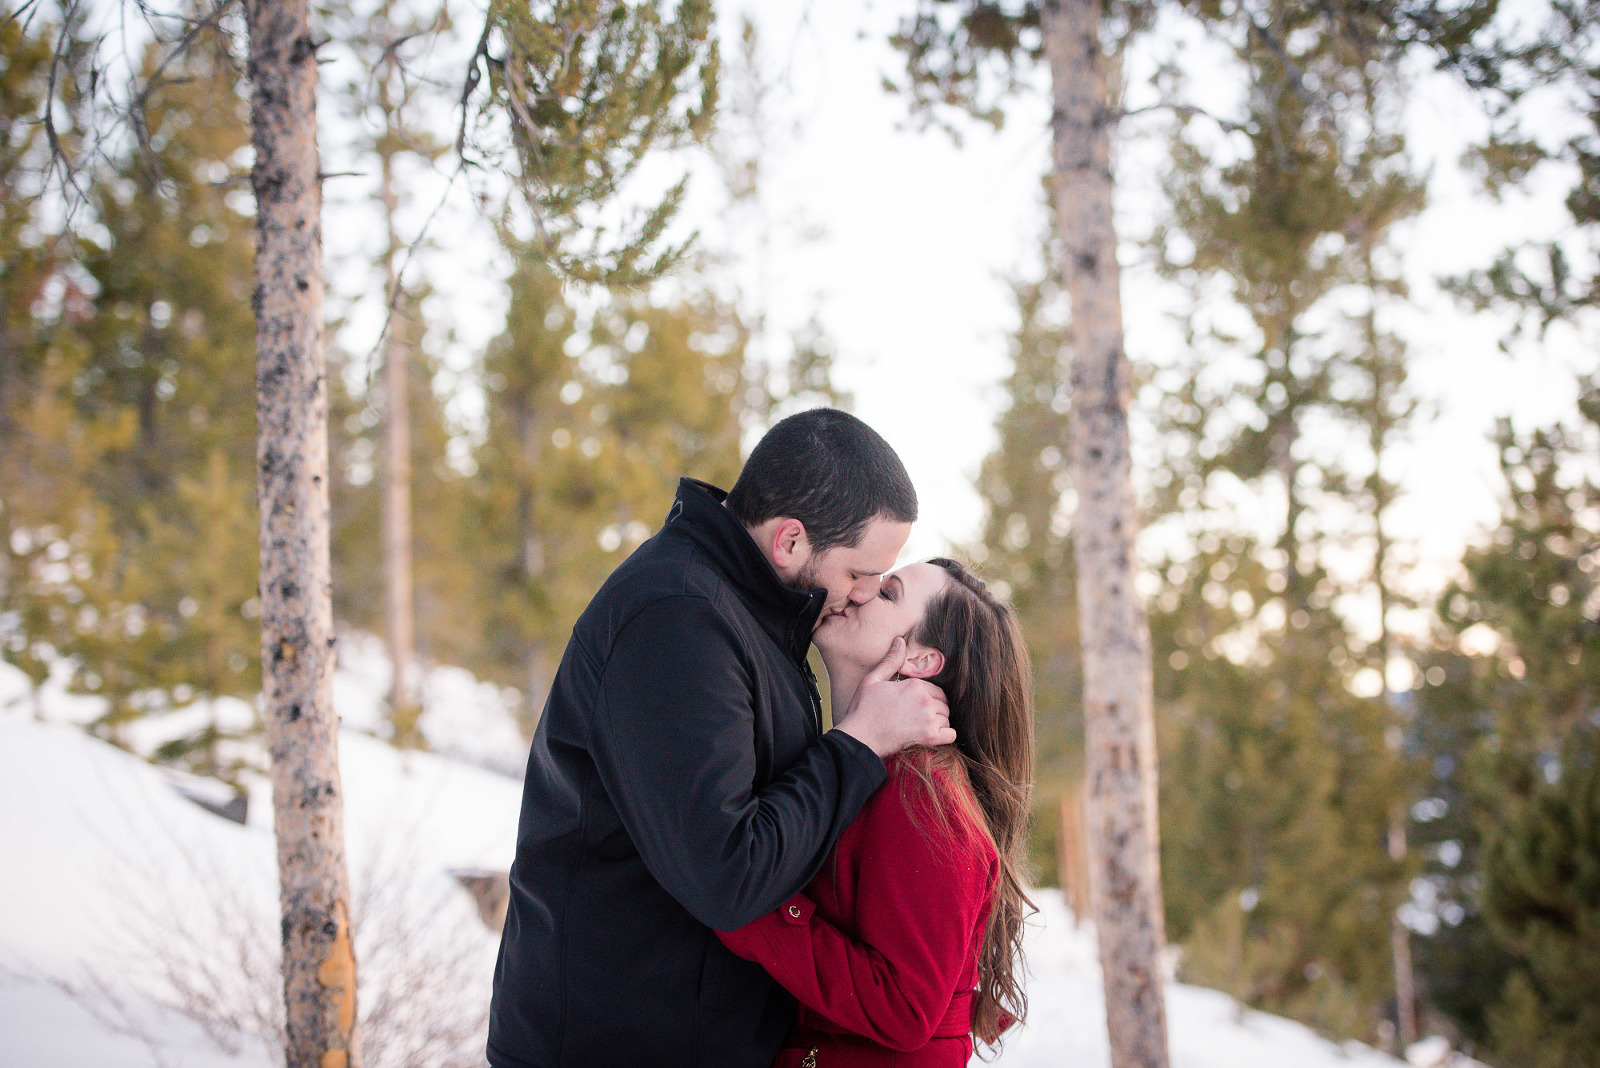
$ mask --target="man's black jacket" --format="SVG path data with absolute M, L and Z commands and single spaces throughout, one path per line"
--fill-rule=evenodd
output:
M 882 763 L 865 745 L 837 731 L 822 733 L 815 681 L 804 659 L 825 594 L 787 589 L 745 529 L 721 506 L 722 491 L 685 478 L 664 526 L 609 577 L 574 628 L 533 741 L 526 776 L 509 907 L 495 973 L 488 1052 L 494 1068 L 577 1068 L 650 1065 L 659 1068 L 768 1068 L 790 1022 L 795 1004 L 760 968 L 727 952 L 711 929 L 732 930 L 772 910 L 807 883 L 858 810 L 886 777 Z

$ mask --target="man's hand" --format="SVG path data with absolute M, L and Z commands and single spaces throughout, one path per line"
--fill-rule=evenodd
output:
M 935 746 L 953 743 L 957 736 L 949 724 L 949 711 L 944 691 L 924 680 L 895 678 L 905 658 L 906 648 L 903 638 L 896 637 L 884 659 L 864 678 L 844 716 L 835 727 L 867 745 L 881 758 L 885 759 L 905 748 L 915 745 Z

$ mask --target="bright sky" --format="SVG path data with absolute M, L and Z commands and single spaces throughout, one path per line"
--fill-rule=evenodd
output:
M 880 73 L 899 74 L 898 58 L 883 42 L 905 3 L 812 0 L 798 16 L 790 5 L 747 5 L 760 18 L 769 50 L 788 70 L 801 134 L 779 159 L 773 200 L 817 221 L 826 236 L 809 247 L 774 256 L 773 311 L 802 321 L 817 302 L 838 347 L 837 378 L 855 394 L 856 412 L 883 432 L 904 456 L 923 500 L 924 517 L 905 554 L 911 559 L 975 537 L 982 512 L 971 479 L 993 442 L 992 426 L 1008 364 L 1006 334 L 1015 319 L 1005 277 L 1032 269 L 1042 217 L 1039 178 L 1048 155 L 1042 98 L 1023 99 L 999 135 L 973 127 L 959 150 L 940 132 L 907 129 L 905 101 L 880 90 Z M 1488 262 L 1496 249 L 1561 227 L 1560 197 L 1547 190 L 1495 206 L 1476 193 L 1457 163 L 1464 135 L 1482 125 L 1474 104 L 1438 77 L 1417 83 L 1411 133 L 1412 149 L 1431 167 L 1433 204 L 1396 242 L 1408 260 L 1415 306 L 1394 323 L 1410 340 L 1415 386 L 1435 413 L 1394 460 L 1409 496 L 1393 513 L 1396 532 L 1417 545 L 1416 584 L 1436 589 L 1472 531 L 1496 516 L 1494 455 L 1486 439 L 1496 416 L 1511 414 L 1527 427 L 1571 411 L 1571 369 L 1594 364 L 1575 330 L 1557 329 L 1542 343 L 1519 346 L 1515 360 L 1499 349 L 1504 322 L 1470 314 L 1436 289 L 1434 277 Z M 1124 279 L 1124 316 L 1133 358 L 1159 361 L 1178 337 L 1152 310 L 1171 305 L 1146 274 L 1129 267 Z M 1156 147 L 1126 149 L 1117 211 L 1124 241 L 1147 230 L 1153 221 Z M 1137 249 L 1127 248 L 1124 265 L 1137 261 Z M 1196 91 L 1218 93 L 1201 78 Z

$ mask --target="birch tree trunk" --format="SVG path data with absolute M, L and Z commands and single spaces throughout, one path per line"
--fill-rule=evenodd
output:
M 326 373 L 323 346 L 319 163 L 316 139 L 316 47 L 309 32 L 307 0 L 247 0 L 256 230 L 258 485 L 260 504 L 260 590 L 265 720 L 271 760 L 282 916 L 283 971 L 286 1006 L 286 1062 L 290 1068 L 359 1068 L 360 1048 L 356 1025 L 355 961 L 352 947 L 331 677 L 334 648 L 330 591 Z
M 1052 79 L 1053 196 L 1062 257 L 1063 282 L 1071 300 L 1071 457 L 1078 507 L 1073 527 L 1084 662 L 1091 892 L 1100 948 L 1112 1068 L 1166 1068 L 1168 1057 L 1161 954 L 1165 935 L 1159 880 L 1155 737 L 1148 624 L 1135 586 L 1138 521 L 1132 484 L 1128 412 L 1130 384 L 1122 330 L 1110 152 L 1111 116 L 1099 34 L 1100 0 L 1045 0 L 1043 30 Z

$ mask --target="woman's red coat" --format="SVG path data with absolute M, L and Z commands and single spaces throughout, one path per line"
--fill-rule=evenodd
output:
M 892 759 L 889 779 L 846 830 L 832 856 L 806 890 L 772 913 L 720 939 L 735 953 L 760 964 L 801 1003 L 778 1066 L 799 1065 L 805 1052 L 816 1046 L 816 1068 L 896 1067 L 932 1068 L 965 1065 L 971 1056 L 970 999 L 977 982 L 977 955 L 998 875 L 997 853 L 986 834 L 956 816 L 942 827 L 923 785 L 905 762 L 927 755 Z M 935 785 L 945 791 L 969 789 L 936 770 Z

